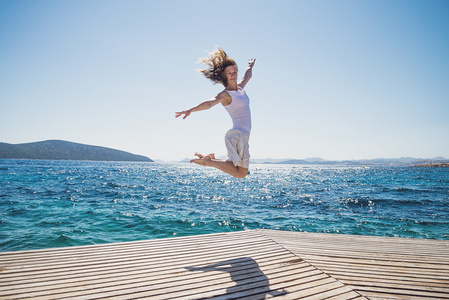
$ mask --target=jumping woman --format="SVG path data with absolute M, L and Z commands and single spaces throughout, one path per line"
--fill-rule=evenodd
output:
M 199 158 L 190 160 L 193 163 L 216 168 L 237 178 L 243 178 L 248 174 L 250 153 L 249 155 L 249 140 L 251 128 L 251 117 L 249 103 L 249 99 L 244 88 L 252 76 L 252 69 L 255 63 L 255 59 L 249 60 L 247 69 L 241 81 L 237 83 L 238 68 L 236 62 L 225 53 L 219 46 L 209 57 L 200 59 L 200 62 L 208 66 L 207 68 L 199 70 L 205 77 L 215 83 L 220 83 L 224 85 L 225 89 L 210 100 L 204 102 L 190 109 L 175 113 L 176 118 L 184 115 L 183 119 L 187 118 L 192 112 L 200 111 L 209 109 L 217 104 L 221 103 L 231 116 L 233 123 L 233 128 L 226 133 L 225 142 L 227 149 L 227 160 L 216 159 L 214 154 L 203 155 L 198 153 L 194 154 Z

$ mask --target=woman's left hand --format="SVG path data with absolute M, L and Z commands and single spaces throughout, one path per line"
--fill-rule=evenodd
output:
M 248 63 L 248 67 L 251 68 L 254 66 L 256 59 L 249 59 Z

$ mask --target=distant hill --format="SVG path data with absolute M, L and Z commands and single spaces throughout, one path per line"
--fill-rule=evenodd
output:
M 149 158 L 144 156 L 132 154 L 127 152 L 98 146 L 94 146 L 58 140 L 47 140 L 49 141 L 36 142 L 32 143 L 16 144 L 0 143 L 0 159 L 27 159 L 50 160 L 78 160 L 101 161 L 122 161 L 145 162 L 154 162 Z

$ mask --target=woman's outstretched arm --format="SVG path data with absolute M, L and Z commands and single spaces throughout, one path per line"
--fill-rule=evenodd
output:
M 243 78 L 242 79 L 238 85 L 239 86 L 243 89 L 251 78 L 252 76 L 252 69 L 255 63 L 256 59 L 250 59 L 248 62 L 248 66 Z
M 220 103 L 227 104 L 229 104 L 231 98 L 227 92 L 221 92 L 214 98 L 210 100 L 206 101 L 205 101 L 194 107 L 190 109 L 178 112 L 175 112 L 175 117 L 177 118 L 183 115 L 184 115 L 183 119 L 187 118 L 192 112 L 210 109 L 212 107 Z

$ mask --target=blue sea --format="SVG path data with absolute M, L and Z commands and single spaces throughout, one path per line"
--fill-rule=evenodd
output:
M 251 165 L 251 174 L 244 179 L 235 179 L 217 170 L 190 164 L 15 160 L 0 160 L 0 252 L 55 247 L 60 247 L 161 238 L 262 228 L 295 231 L 449 240 L 449 168 L 368 167 L 278 165 Z

